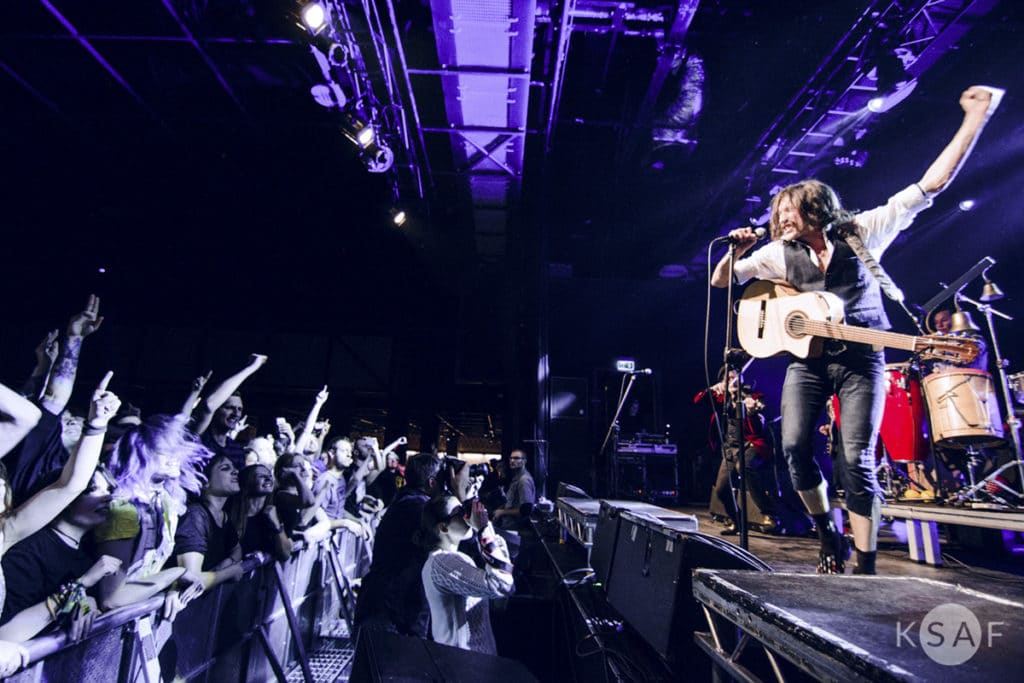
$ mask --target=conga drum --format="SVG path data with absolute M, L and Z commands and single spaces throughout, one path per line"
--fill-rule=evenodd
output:
M 936 444 L 942 447 L 988 447 L 1002 444 L 1004 433 L 1000 411 L 991 375 L 982 370 L 964 368 L 936 372 L 924 378 L 923 385 L 928 407 L 933 437 Z
M 885 406 L 880 432 L 881 441 L 892 460 L 900 462 L 924 462 L 929 454 L 928 436 L 925 428 L 926 422 L 926 406 L 917 372 L 907 364 L 888 364 L 885 369 Z

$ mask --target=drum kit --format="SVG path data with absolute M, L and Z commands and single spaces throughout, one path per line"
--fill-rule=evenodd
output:
M 991 323 L 992 312 L 1002 315 L 983 302 L 975 302 L 957 293 L 957 311 L 952 316 L 952 334 L 973 334 L 980 340 L 981 331 L 958 306 L 961 299 L 977 305 L 988 321 L 999 374 L 995 381 L 992 374 L 982 369 L 939 365 L 928 368 L 912 362 L 890 364 L 885 367 L 885 406 L 879 437 L 879 473 L 886 496 L 897 497 L 902 493 L 917 499 L 933 497 L 929 484 L 914 478 L 932 453 L 940 453 L 945 464 L 952 469 L 966 469 L 967 482 L 950 498 L 950 502 L 978 507 L 1004 507 L 1021 503 L 1020 479 L 1024 474 L 1019 434 L 1020 414 L 1024 409 L 1014 405 L 1011 392 L 1017 403 L 1024 404 L 1024 372 L 1008 376 L 1005 369 L 1008 364 L 1001 356 Z M 997 467 L 991 466 L 981 480 L 977 480 L 978 468 L 991 460 L 984 449 L 1007 448 L 1013 452 L 1013 459 Z M 1017 489 L 1011 488 L 1001 474 L 1012 467 L 1018 471 Z M 996 386 L 1003 388 L 1004 400 L 1009 412 L 1004 423 Z M 893 467 L 896 463 L 905 465 L 910 476 L 906 477 Z M 965 467 L 949 463 L 965 463 Z
M 976 469 L 983 461 L 982 449 L 1005 446 L 1004 428 L 992 377 L 988 372 L 969 368 L 942 370 L 924 375 L 921 367 L 910 363 L 888 364 L 885 369 L 885 405 L 879 437 L 879 472 L 887 496 L 896 497 L 904 490 L 917 491 L 917 496 L 932 497 L 927 484 L 912 477 L 908 480 L 892 467 L 897 463 L 910 470 L 923 467 L 934 449 L 965 454 L 970 487 L 977 486 L 974 477 Z

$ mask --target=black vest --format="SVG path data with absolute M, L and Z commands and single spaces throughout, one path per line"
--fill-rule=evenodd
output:
M 834 251 L 826 272 L 822 273 L 818 265 L 812 260 L 810 247 L 799 241 L 784 242 L 784 250 L 787 280 L 800 292 L 817 291 L 827 291 L 836 295 L 844 302 L 846 324 L 885 330 L 890 328 L 890 323 L 886 315 L 878 282 L 845 241 L 832 233 Z

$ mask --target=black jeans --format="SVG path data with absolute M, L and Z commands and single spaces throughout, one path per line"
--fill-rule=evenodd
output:
M 882 496 L 875 472 L 875 447 L 884 408 L 884 353 L 872 351 L 862 345 L 850 344 L 847 349 L 839 353 L 812 359 L 793 359 L 788 367 L 781 400 L 782 430 L 782 447 L 794 487 L 798 492 L 816 488 L 822 481 L 821 471 L 813 457 L 814 436 L 826 401 L 834 392 L 840 397 L 841 452 L 835 455 L 842 463 L 840 470 L 846 493 L 846 502 L 848 510 L 862 516 L 871 516 L 874 498 Z

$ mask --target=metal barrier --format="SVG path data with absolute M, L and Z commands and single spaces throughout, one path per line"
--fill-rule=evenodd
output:
M 24 644 L 30 653 L 30 665 L 5 680 L 20 683 L 55 681 L 157 683 L 161 680 L 193 681 L 200 683 L 285 680 L 287 671 L 298 664 L 307 683 L 314 681 L 306 654 L 319 644 L 322 633 L 350 633 L 353 595 L 349 582 L 351 572 L 365 552 L 363 539 L 341 530 L 332 537 L 309 547 L 301 544 L 285 563 L 263 558 L 245 560 L 246 575 L 238 582 L 217 586 L 191 603 L 171 625 L 159 618 L 163 595 L 98 616 L 89 637 L 80 643 L 69 643 L 65 632 L 43 635 Z

